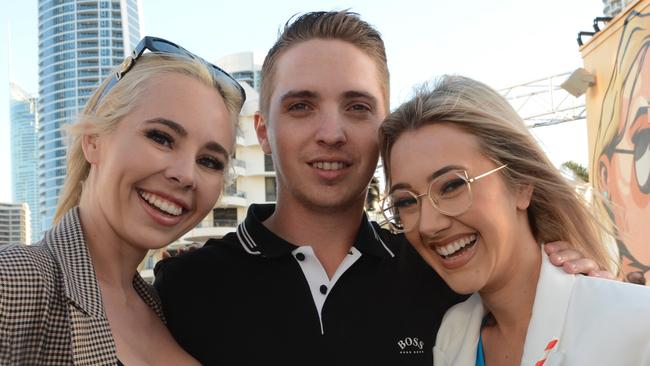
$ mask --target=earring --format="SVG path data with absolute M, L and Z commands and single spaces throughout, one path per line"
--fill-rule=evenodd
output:
M 603 191 L 603 193 L 602 194 L 605 199 L 609 201 L 610 199 L 608 191 Z

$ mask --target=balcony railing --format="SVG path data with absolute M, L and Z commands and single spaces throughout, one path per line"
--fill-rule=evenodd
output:
M 235 227 L 239 224 L 238 223 L 236 219 L 214 219 L 213 222 L 213 226 L 216 227 Z
M 242 160 L 235 158 L 232 159 L 232 164 L 236 167 L 244 168 L 245 170 L 246 166 L 246 162 Z
M 237 197 L 245 199 L 247 198 L 246 192 L 242 192 L 231 189 L 226 189 L 224 192 L 224 196 Z

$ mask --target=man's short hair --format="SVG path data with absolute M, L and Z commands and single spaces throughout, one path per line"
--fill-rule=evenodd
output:
M 381 89 L 384 98 L 386 113 L 389 109 L 389 74 L 384 44 L 379 32 L 366 22 L 360 19 L 359 14 L 345 10 L 341 11 L 326 11 L 311 12 L 291 17 L 287 22 L 277 40 L 266 56 L 262 68 L 261 79 L 260 108 L 263 115 L 267 116 L 270 106 L 270 100 L 274 82 L 275 68 L 278 58 L 294 45 L 314 39 L 338 40 L 350 43 L 359 49 L 371 58 L 376 66 Z

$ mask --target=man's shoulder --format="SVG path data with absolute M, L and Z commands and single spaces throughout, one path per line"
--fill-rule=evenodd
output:
M 185 280 L 195 282 L 197 278 L 201 278 L 203 283 L 209 279 L 213 282 L 230 281 L 234 278 L 253 275 L 259 271 L 255 269 L 267 268 L 261 265 L 269 260 L 260 253 L 248 250 L 240 241 L 236 233 L 230 233 L 221 238 L 209 239 L 202 247 L 183 254 L 159 261 L 154 268 L 155 284 L 157 288 L 164 281 L 167 287 L 172 282 L 182 284 Z
M 405 245 L 409 245 L 403 234 L 394 233 L 387 229 L 381 226 L 375 221 L 370 221 L 370 223 L 374 229 L 374 231 L 379 237 L 389 248 L 392 252 L 396 254 L 400 253 L 403 249 Z
M 376 222 L 371 222 L 379 236 L 395 255 L 394 262 L 397 278 L 402 281 L 410 293 L 417 294 L 418 302 L 425 302 L 432 308 L 445 310 L 450 306 L 466 299 L 467 296 L 457 294 L 451 290 L 441 277 L 425 262 L 419 254 L 407 240 L 403 234 L 397 234 L 379 226 Z
M 230 232 L 222 238 L 216 239 L 209 239 L 202 247 L 180 255 L 164 259 L 158 262 L 155 267 L 154 272 L 158 276 L 161 271 L 170 272 L 192 273 L 197 271 L 216 270 L 227 267 L 237 258 L 244 258 L 247 254 L 242 248 L 235 234 Z

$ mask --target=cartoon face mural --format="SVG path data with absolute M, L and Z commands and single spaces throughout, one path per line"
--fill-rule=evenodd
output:
M 650 283 L 650 120 L 649 115 L 650 95 L 650 14 L 632 11 L 625 18 L 618 44 L 615 62 L 609 82 L 603 95 L 599 122 L 591 161 L 593 185 L 601 195 L 598 205 L 602 215 L 616 234 L 621 263 L 621 274 L 627 281 L 639 283 Z

